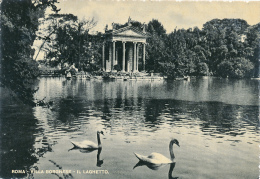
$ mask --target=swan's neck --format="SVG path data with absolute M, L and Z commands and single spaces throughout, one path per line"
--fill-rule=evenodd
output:
M 174 160 L 175 156 L 173 150 L 173 141 L 171 141 L 169 145 L 170 156 L 172 161 Z
M 100 134 L 98 132 L 97 135 L 98 146 L 101 147 L 101 145 Z

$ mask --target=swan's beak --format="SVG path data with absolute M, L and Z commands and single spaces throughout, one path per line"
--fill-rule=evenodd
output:
M 180 147 L 180 145 L 178 144 L 176 145 Z

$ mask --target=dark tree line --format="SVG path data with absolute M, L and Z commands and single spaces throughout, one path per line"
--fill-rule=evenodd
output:
M 221 20 L 217 19 L 213 19 L 212 21 L 206 22 L 201 31 L 198 27 L 187 29 L 176 29 L 169 34 L 166 35 L 162 25 L 153 27 L 153 24 L 156 20 L 151 21 L 148 25 L 148 31 L 151 35 L 151 39 L 148 39 L 149 46 L 147 50 L 148 55 L 147 60 L 148 64 L 146 69 L 157 72 L 161 72 L 170 77 L 173 77 L 187 75 L 193 75 L 197 76 L 204 75 L 210 75 L 224 77 L 240 78 L 249 77 L 259 77 L 259 54 L 260 24 L 249 26 L 245 20 L 237 19 L 225 19 Z

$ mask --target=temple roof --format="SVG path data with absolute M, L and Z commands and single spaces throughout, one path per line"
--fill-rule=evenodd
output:
M 146 33 L 132 26 L 127 26 L 116 30 L 114 30 L 110 33 L 113 35 L 117 35 L 130 36 L 145 37 L 146 37 Z
M 142 31 L 137 28 L 130 25 L 117 29 L 113 29 L 113 30 L 106 31 L 106 35 L 108 39 L 118 41 L 132 41 L 141 42 L 145 42 L 147 37 L 148 37 L 146 32 Z

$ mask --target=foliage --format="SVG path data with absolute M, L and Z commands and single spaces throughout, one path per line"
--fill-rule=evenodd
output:
M 219 72 L 217 67 L 221 62 L 238 57 L 243 57 L 244 49 L 244 45 L 242 41 L 241 40 L 241 35 L 245 33 L 246 30 L 249 26 L 246 21 L 239 19 L 225 19 L 221 20 L 217 19 L 214 19 L 208 22 L 207 22 L 203 25 L 204 41 L 204 46 L 206 46 L 209 50 L 211 53 L 211 57 L 210 55 L 208 63 L 209 67 L 209 70 L 215 75 L 220 75 L 220 70 Z
M 170 63 L 174 63 L 175 65 L 175 75 L 177 76 L 196 75 L 197 68 L 197 64 L 201 62 L 207 62 L 207 59 L 210 54 L 205 48 L 203 48 L 201 41 L 201 31 L 197 28 L 196 27 L 192 30 L 193 29 L 186 29 L 188 30 L 182 29 L 176 30 L 168 35 L 165 41 L 167 58 L 164 62 Z
M 89 30 L 95 26 L 97 22 L 93 18 L 86 20 L 87 19 L 79 20 L 77 17 L 70 14 L 56 17 L 53 18 L 61 18 L 54 21 L 57 22 L 58 20 L 58 24 L 52 23 L 49 26 L 49 27 L 53 33 L 51 40 L 46 43 L 47 59 L 57 61 L 57 64 L 62 64 L 67 63 L 71 65 L 74 64 L 79 70 L 90 71 L 99 69 L 97 63 L 101 62 L 101 34 L 93 35 L 89 35 Z
M 32 58 L 35 51 L 31 48 L 36 37 L 35 33 L 38 29 L 39 23 L 38 19 L 43 17 L 45 9 L 50 5 L 55 12 L 60 11 L 56 8 L 55 4 L 58 0 L 37 0 L 39 1 L 23 0 L 18 1 L 16 0 L 3 0 L 1 4 L 1 29 L 2 33 L 1 40 L 2 40 L 1 49 L 2 54 L 1 61 L 1 85 L 11 89 L 20 99 L 26 103 L 33 104 L 33 95 L 35 90 L 32 86 L 34 81 L 38 74 L 38 68 L 36 62 Z
M 164 56 L 165 47 L 164 40 L 158 36 L 156 35 L 154 35 L 148 39 L 148 44 L 146 50 L 146 69 L 148 72 L 152 71 L 156 73 L 159 72 L 161 72 L 161 70 L 159 62 L 163 62 Z
M 175 66 L 173 63 L 160 63 L 161 66 L 163 70 L 162 73 L 163 75 L 168 77 L 170 79 L 174 79 L 176 77 L 176 73 Z
M 149 31 L 152 35 L 150 40 L 148 40 L 149 46 L 147 49 L 147 67 L 158 72 L 167 71 L 163 74 L 168 74 L 171 78 L 173 73 L 175 76 L 198 75 L 212 75 L 224 77 L 241 78 L 248 77 L 259 76 L 259 44 L 260 33 L 259 29 L 260 25 L 249 26 L 246 21 L 239 19 L 222 19 L 224 20 L 214 19 L 205 23 L 202 30 L 201 30 L 196 27 L 192 29 L 176 29 L 168 35 L 164 35 L 164 30 L 157 25 L 156 31 L 153 24 L 161 24 L 157 21 L 149 22 L 148 27 Z M 170 69 L 175 72 L 168 73 L 170 64 L 174 64 L 174 68 Z
M 152 34 L 155 34 L 160 37 L 164 36 L 166 33 L 166 31 L 162 24 L 156 19 L 151 19 L 153 20 L 149 22 L 148 25 L 147 31 Z
M 78 18 L 72 14 L 51 14 L 46 17 L 48 18 L 44 18 L 44 22 L 40 25 L 43 26 L 43 29 L 39 30 L 37 33 L 37 39 L 43 41 L 41 45 L 35 58 L 36 61 L 37 59 L 37 58 L 41 50 L 44 49 L 47 51 L 49 50 L 48 45 L 49 42 L 50 44 L 53 40 L 53 37 L 57 32 L 59 28 L 64 27 L 64 25 L 77 21 Z
M 242 58 L 234 58 L 228 61 L 225 61 L 221 62 L 218 66 L 219 72 L 220 70 L 220 76 L 225 77 L 238 78 L 242 78 L 247 77 L 250 75 L 250 71 L 252 70 L 254 66 L 253 67 L 252 61 L 251 63 L 248 59 Z
M 245 45 L 244 54 L 253 64 L 254 65 L 253 74 L 254 77 L 259 77 L 259 68 L 260 50 L 260 23 L 257 24 L 248 28 L 245 37 L 246 38 L 244 43 Z
M 154 19 L 148 23 L 148 28 L 147 30 L 149 34 L 149 37 L 147 41 L 148 43 L 146 50 L 147 55 L 146 56 L 146 68 L 145 68 L 148 72 L 152 72 L 151 71 L 156 73 L 158 72 L 162 72 L 162 69 L 160 63 L 164 62 L 165 58 L 167 58 L 166 56 L 165 49 L 166 49 L 164 36 L 166 32 L 166 31 L 159 21 Z

